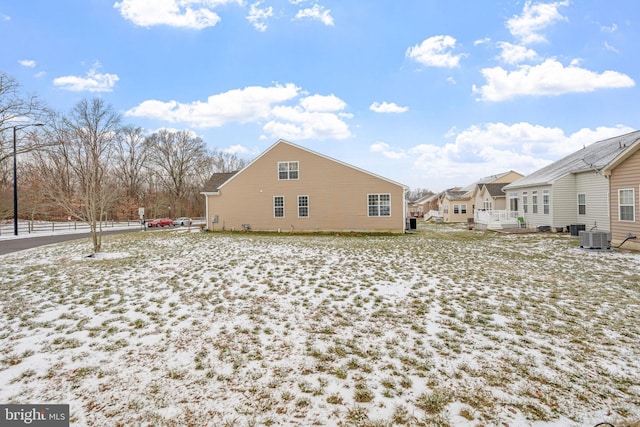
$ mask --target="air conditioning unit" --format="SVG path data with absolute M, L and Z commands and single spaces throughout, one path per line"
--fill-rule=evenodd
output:
M 611 236 L 610 233 L 599 231 L 585 231 L 581 230 L 579 233 L 580 243 L 580 247 L 584 248 L 595 249 L 609 249 L 610 247 Z

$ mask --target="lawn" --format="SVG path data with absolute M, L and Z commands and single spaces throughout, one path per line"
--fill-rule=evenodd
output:
M 640 255 L 620 250 L 592 251 L 579 249 L 577 238 L 555 234 L 510 235 L 466 230 L 462 225 L 421 224 L 416 233 L 403 235 L 306 235 L 169 231 L 105 236 L 103 255 L 89 259 L 90 242 L 81 240 L 0 256 L 0 403 L 70 403 L 72 426 L 221 426 L 286 425 L 583 426 L 607 421 L 618 427 L 640 421 Z

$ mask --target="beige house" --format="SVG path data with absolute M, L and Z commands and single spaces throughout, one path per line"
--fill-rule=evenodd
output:
M 469 191 L 469 195 L 473 200 L 473 210 L 493 211 L 494 210 L 506 210 L 508 209 L 517 211 L 517 207 L 507 205 L 506 197 L 502 189 L 506 185 L 523 178 L 524 175 L 511 170 L 510 171 L 485 177 L 465 188 Z
M 283 140 L 279 140 L 239 172 L 231 174 L 215 174 L 201 194 L 205 195 L 208 229 L 314 232 L 320 231 L 392 232 L 399 233 L 405 232 L 407 212 L 405 196 L 408 188 L 403 185 Z
M 468 191 L 457 187 L 443 191 L 439 197 L 439 217 L 445 222 L 467 222 L 469 218 L 473 217 L 472 203 L 473 203 Z
M 638 139 L 627 141 L 628 149 L 617 157 L 601 170 L 603 174 L 609 181 L 609 209 L 611 240 L 612 245 L 640 251 L 640 133 L 633 136 Z
M 417 217 L 421 218 L 431 210 L 437 209 L 437 202 L 438 198 L 437 194 L 428 194 L 408 204 L 409 214 L 413 217 Z
M 506 198 L 502 190 L 504 186 L 523 177 L 520 173 L 511 170 L 506 172 L 485 177 L 463 188 L 458 187 L 446 190 L 439 195 L 439 216 L 446 222 L 467 222 L 474 217 L 474 212 L 480 210 L 490 212 L 494 210 L 504 210 L 506 206 Z

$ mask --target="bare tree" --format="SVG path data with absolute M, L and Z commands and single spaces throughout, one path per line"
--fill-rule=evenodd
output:
M 160 130 L 149 137 L 147 141 L 149 145 L 149 159 L 156 176 L 156 180 L 160 182 L 173 201 L 175 215 L 179 216 L 183 214 L 191 191 L 197 183 L 197 173 L 208 161 L 206 148 L 202 139 L 185 130 L 179 131 Z
M 144 135 L 143 129 L 139 127 L 127 126 L 122 129 L 120 137 L 116 146 L 117 150 L 117 154 L 115 160 L 115 175 L 121 189 L 123 189 L 125 196 L 121 202 L 124 204 L 123 209 L 127 212 L 127 216 L 131 215 L 133 210 L 142 205 L 144 197 L 144 186 L 146 178 L 145 167 L 148 166 L 149 146 Z
M 20 85 L 14 78 L 3 72 L 0 72 L 0 163 L 13 156 L 13 133 L 9 131 L 15 126 L 27 122 L 43 122 L 48 114 L 48 110 L 44 104 L 36 95 L 22 93 Z M 18 154 L 34 150 L 39 147 L 48 145 L 51 142 L 41 138 L 21 138 L 20 143 L 16 150 Z M 34 133 L 32 129 L 30 133 Z
M 102 241 L 102 221 L 118 196 L 117 187 L 112 174 L 112 159 L 116 153 L 117 141 L 120 131 L 120 116 L 99 97 L 90 101 L 82 100 L 74 107 L 69 115 L 58 120 L 49 135 L 58 143 L 43 153 L 36 153 L 40 168 L 48 184 L 46 188 L 49 197 L 70 216 L 78 220 L 88 223 L 91 231 L 94 252 L 100 252 Z

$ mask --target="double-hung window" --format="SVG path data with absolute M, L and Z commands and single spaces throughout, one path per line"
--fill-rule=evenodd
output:
M 458 214 L 460 213 L 459 206 L 458 204 L 454 204 L 453 214 L 454 212 L 454 214 Z
M 549 215 L 550 205 L 550 190 L 543 190 L 543 214 Z
M 527 193 L 526 191 L 522 193 L 522 199 L 523 209 L 523 213 L 528 213 L 528 191 Z
M 298 161 L 290 161 L 286 162 L 278 162 L 278 180 L 291 180 L 298 179 L 299 175 L 299 165 Z
M 299 196 L 298 197 L 298 217 L 302 218 L 306 218 L 309 217 L 309 196 L 303 195 Z
M 532 212 L 533 214 L 537 214 L 538 212 L 538 194 L 537 190 L 533 190 L 535 191 L 532 191 Z
M 368 194 L 368 216 L 390 216 L 390 194 Z
M 284 218 L 284 196 L 274 196 L 273 201 L 274 199 L 274 217 L 277 218 Z
M 467 212 L 467 205 L 465 204 L 461 204 L 460 207 L 460 213 L 462 214 L 466 214 Z
M 619 221 L 628 221 L 632 222 L 635 221 L 635 189 L 631 188 L 632 189 L 619 189 L 618 205 L 619 217 Z
M 578 215 L 586 215 L 586 194 L 582 193 L 578 193 Z

